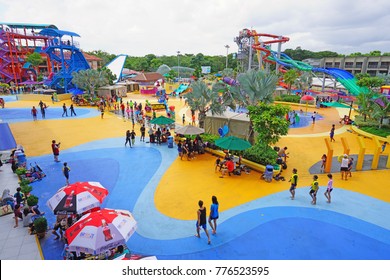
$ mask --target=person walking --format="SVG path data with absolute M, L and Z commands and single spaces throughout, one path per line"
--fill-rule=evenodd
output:
M 60 162 L 60 160 L 58 160 L 60 144 L 61 144 L 59 141 L 58 145 L 55 140 L 52 140 L 52 146 L 51 144 L 53 154 L 54 156 L 54 161 L 56 162 Z
M 316 116 L 317 114 L 315 110 L 312 115 L 312 124 L 315 124 L 316 118 Z
M 104 106 L 102 105 L 100 105 L 101 119 L 105 118 L 104 117 Z
M 182 122 L 184 126 L 185 124 L 185 120 L 186 118 L 184 113 L 182 116 Z
M 131 136 L 131 138 L 132 146 L 136 145 L 135 144 L 135 138 L 136 134 L 133 129 L 130 134 Z
M 146 129 L 144 124 L 143 124 L 140 129 L 141 134 L 140 141 L 145 142 L 145 135 Z
M 192 123 L 191 123 L 194 127 L 196 124 L 196 119 L 195 114 L 192 114 Z
M 67 164 L 67 162 L 64 162 L 63 167 L 63 175 L 65 176 L 66 180 L 66 184 L 69 185 L 69 175 L 70 169 Z
M 126 135 L 125 148 L 128 142 L 129 145 L 131 149 L 132 148 L 131 141 L 131 134 L 130 130 L 128 130 L 126 131 Z
M 335 142 L 334 136 L 335 130 L 335 124 L 332 124 L 332 127 L 330 131 L 330 141 L 333 142 L 331 141 Z
M 344 154 L 343 158 L 341 160 L 341 167 L 340 165 L 341 177 L 343 181 L 345 177 L 345 180 L 349 180 L 347 179 L 348 171 L 348 166 L 349 162 L 348 155 L 346 154 Z
M 348 175 L 350 176 L 348 177 L 352 177 L 352 173 L 351 172 L 353 167 L 354 159 L 351 157 L 350 156 L 348 163 L 348 169 L 345 176 L 346 176 L 347 179 Z
M 33 115 L 33 120 L 36 121 L 37 119 L 37 108 L 36 110 L 35 106 L 33 106 L 31 111 L 32 117 Z
M 326 166 L 327 156 L 328 155 L 324 154 L 323 155 L 321 158 L 322 163 L 320 169 L 321 173 L 322 171 L 323 173 Z
M 70 107 L 71 116 L 74 116 L 72 115 L 76 116 L 76 113 L 75 113 L 73 104 L 71 104 Z
M 216 196 L 212 196 L 212 203 L 210 209 L 210 215 L 208 221 L 210 226 L 212 230 L 212 234 L 216 234 L 217 226 L 217 220 L 219 217 L 219 213 L 218 208 L 219 210 L 219 204 Z
M 203 205 L 203 201 L 201 200 L 199 200 L 198 204 L 199 208 L 197 211 L 197 218 L 196 227 L 197 233 L 195 236 L 199 238 L 200 238 L 200 230 L 202 227 L 207 236 L 209 245 L 211 244 L 210 237 L 207 228 L 206 215 L 207 217 L 206 209 Z
M 291 199 L 294 200 L 295 196 L 295 191 L 297 186 L 298 178 L 297 170 L 295 167 L 292 171 L 293 173 L 289 181 L 290 182 L 291 182 L 290 190 L 289 190 L 291 194 Z
M 67 118 L 68 117 L 67 108 L 65 103 L 63 103 L 62 109 L 63 107 L 63 112 L 62 116 L 63 118 L 65 114 Z
M 328 181 L 327 188 L 324 194 L 327 199 L 327 202 L 330 203 L 331 203 L 331 193 L 333 189 L 333 181 L 332 174 L 328 174 L 327 176 L 329 179 Z
M 317 197 L 316 197 L 319 187 L 318 181 L 316 180 L 318 180 L 318 176 L 316 175 L 313 176 L 313 181 L 311 185 L 311 188 L 309 193 L 312 199 L 312 200 L 311 204 L 316 205 Z

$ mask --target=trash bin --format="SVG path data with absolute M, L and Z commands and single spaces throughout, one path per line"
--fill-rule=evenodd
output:
M 273 174 L 274 168 L 272 165 L 266 165 L 266 167 L 265 171 L 263 175 L 264 175 L 264 180 L 267 182 L 271 182 L 273 178 Z
M 173 136 L 168 136 L 167 138 L 168 148 L 173 148 Z

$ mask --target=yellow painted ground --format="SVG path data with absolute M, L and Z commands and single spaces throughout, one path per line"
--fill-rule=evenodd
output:
M 154 200 L 156 208 L 163 214 L 174 218 L 190 220 L 195 219 L 194 214 L 197 208 L 197 202 L 200 198 L 205 201 L 207 207 L 209 207 L 212 195 L 217 195 L 221 211 L 273 193 L 288 190 L 289 185 L 288 181 L 267 183 L 260 179 L 260 174 L 253 171 L 248 175 L 226 177 L 221 179 L 214 169 L 215 156 L 204 154 L 191 161 L 177 159 L 163 176 L 157 188 Z M 66 149 L 95 140 L 116 137 L 124 137 L 125 131 L 131 127 L 131 122 L 126 122 L 112 114 L 106 113 L 103 120 L 99 117 L 84 119 L 77 119 L 65 118 L 61 120 L 49 120 L 32 122 L 15 123 L 10 125 L 17 143 L 24 146 L 28 156 L 37 156 L 51 153 L 51 140 L 61 141 L 61 150 Z M 324 139 L 328 137 L 332 123 L 336 124 L 336 131 L 334 147 L 336 156 L 343 153 L 340 137 L 346 137 L 351 149 L 351 154 L 358 154 L 358 148 L 357 135 L 346 131 L 346 127 L 339 124 L 339 118 L 348 112 L 329 108 L 316 110 L 321 115 L 325 116 L 325 120 L 308 127 L 290 130 L 290 134 L 279 141 L 278 146 L 287 146 L 290 153 L 288 161 L 288 168 L 283 175 L 288 179 L 291 175 L 292 168 L 297 168 L 300 177 L 298 191 L 306 192 L 312 178 L 308 171 L 310 167 L 321 159 L 322 154 L 326 153 L 326 149 Z M 341 188 L 371 196 L 390 203 L 390 173 L 388 169 L 379 171 L 369 171 L 355 172 L 349 181 L 340 181 L 338 172 L 334 178 L 336 188 Z M 183 107 L 185 102 L 171 97 L 168 104 L 176 106 L 176 122 L 181 124 L 182 113 L 186 113 L 187 121 L 191 119 L 187 109 Z M 36 102 L 20 101 L 7 103 L 6 107 L 28 107 L 37 106 Z M 153 103 L 158 100 L 154 97 L 135 94 L 126 98 L 143 102 L 146 98 Z M 368 155 L 373 153 L 373 141 L 365 139 Z M 327 182 L 326 175 L 320 174 L 319 182 L 322 187 Z M 49 106 L 61 106 L 63 103 L 57 103 Z M 140 130 L 137 125 L 136 132 Z M 65 102 L 70 106 L 70 101 Z M 310 200 L 308 195 L 308 205 Z

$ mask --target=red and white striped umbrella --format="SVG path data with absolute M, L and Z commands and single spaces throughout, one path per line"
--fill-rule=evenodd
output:
M 102 209 L 97 211 L 87 214 L 66 230 L 65 235 L 68 241 L 69 247 L 69 251 L 74 251 L 78 253 L 83 252 L 89 254 L 96 255 L 118 246 L 126 243 L 126 242 L 136 230 L 137 222 L 129 211 L 125 210 Z
M 58 190 L 56 194 L 49 199 L 47 203 L 48 207 L 56 214 L 80 214 L 92 209 L 99 207 L 105 198 L 108 194 L 108 190 L 102 186 L 99 182 L 79 182 L 65 186 Z

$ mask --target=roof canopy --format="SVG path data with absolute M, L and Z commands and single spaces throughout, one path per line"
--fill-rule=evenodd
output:
M 163 77 L 160 73 L 154 72 L 151 72 L 147 73 L 141 73 L 134 77 L 129 79 L 131 80 L 139 82 L 154 82 L 158 80 L 163 78 Z
M 51 24 L 39 24 L 21 23 L 12 23 L 0 22 L 0 25 L 6 25 L 12 28 L 21 28 L 42 29 L 49 28 L 54 29 L 58 29 L 55 25 Z
M 71 36 L 74 37 L 79 37 L 81 36 L 76 33 L 68 31 L 55 29 L 51 28 L 45 28 L 40 31 L 39 34 L 54 37 L 61 37 L 65 35 Z

